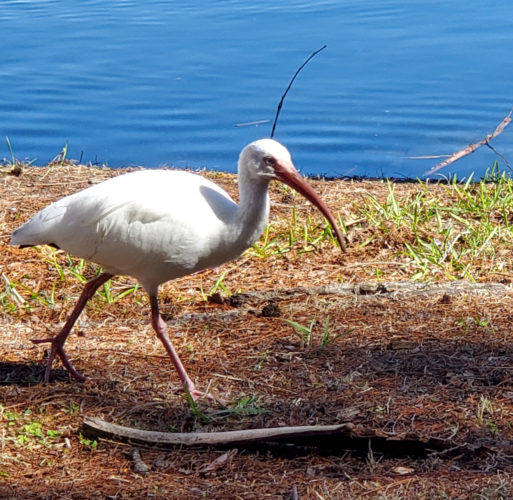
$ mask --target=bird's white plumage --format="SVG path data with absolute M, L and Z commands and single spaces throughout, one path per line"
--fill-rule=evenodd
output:
M 110 274 L 124 274 L 134 276 L 150 294 L 156 293 L 160 283 L 209 267 L 213 267 L 235 258 L 258 239 L 266 224 L 269 210 L 267 185 L 276 174 L 261 160 L 268 155 L 291 164 L 290 155 L 282 145 L 271 139 L 265 139 L 252 143 L 242 150 L 239 160 L 239 179 L 240 205 L 236 204 L 223 189 L 201 176 L 183 171 L 163 170 L 147 170 L 121 175 L 59 200 L 39 212 L 12 234 L 11 245 L 53 244 L 76 256 L 98 263 Z
M 182 171 L 153 170 L 130 173 L 116 177 L 64 198 L 48 206 L 13 233 L 11 244 L 19 245 L 54 244 L 72 254 L 100 264 L 106 272 L 113 274 L 128 274 L 138 279 L 149 292 L 153 292 L 160 283 L 207 267 L 215 266 L 237 256 L 251 242 L 241 243 L 233 248 L 234 255 L 226 255 L 226 245 L 237 236 L 230 231 L 236 227 L 237 206 L 225 191 L 215 184 L 200 176 Z

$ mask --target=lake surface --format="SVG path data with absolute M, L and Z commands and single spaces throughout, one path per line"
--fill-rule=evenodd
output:
M 361 0 L 357 1 L 304 0 L 246 2 L 238 0 L 211 1 L 131 0 L 5 0 L 0 3 L 0 157 L 10 157 L 5 135 L 9 137 L 15 156 L 41 165 L 55 157 L 67 141 L 69 157 L 112 166 L 141 165 L 152 167 L 168 165 L 235 171 L 238 152 L 247 142 L 269 135 L 276 106 L 293 73 L 310 53 L 324 44 L 329 45 L 301 72 L 284 104 L 275 137 L 290 149 L 297 167 L 308 175 L 418 177 L 440 160 L 408 157 L 449 154 L 479 140 L 492 131 L 513 106 L 513 5 L 510 0 L 418 1 Z M 466 177 L 473 171 L 480 176 L 498 157 L 486 147 L 439 172 Z M 513 166 L 513 124 L 491 143 Z

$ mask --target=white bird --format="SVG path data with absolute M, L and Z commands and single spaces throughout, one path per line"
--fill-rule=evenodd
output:
M 344 239 L 328 207 L 296 170 L 287 149 L 273 139 L 262 139 L 249 144 L 240 153 L 238 164 L 239 205 L 220 187 L 201 176 L 183 171 L 161 170 L 138 171 L 118 176 L 56 201 L 39 212 L 12 233 L 10 245 L 31 246 L 45 244 L 52 245 L 78 257 L 97 263 L 103 268 L 103 272 L 87 283 L 77 303 L 60 332 L 52 338 L 34 340 L 35 343 L 51 343 L 51 349 L 46 365 L 44 380 L 48 382 L 54 358 L 58 356 L 72 376 L 80 380 L 86 380 L 72 365 L 64 350 L 64 344 L 73 326 L 87 302 L 99 287 L 115 275 L 129 275 L 138 280 L 149 295 L 151 307 L 151 323 L 176 368 L 183 387 L 195 398 L 202 394 L 188 375 L 169 338 L 166 325 L 159 312 L 158 295 L 159 285 L 169 280 L 219 265 L 236 258 L 259 239 L 267 223 L 269 211 L 268 185 L 273 178 L 289 185 L 318 207 L 330 223 L 343 250 L 345 246 Z

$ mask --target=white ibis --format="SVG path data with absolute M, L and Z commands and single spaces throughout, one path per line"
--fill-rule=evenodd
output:
M 48 382 L 54 358 L 58 356 L 71 375 L 80 380 L 86 380 L 72 365 L 64 350 L 64 343 L 83 308 L 98 288 L 114 275 L 128 275 L 137 279 L 149 295 L 151 307 L 151 322 L 157 336 L 161 340 L 177 371 L 184 388 L 195 398 L 201 395 L 188 375 L 169 338 L 166 325 L 159 312 L 158 295 L 159 285 L 169 280 L 219 265 L 236 258 L 259 238 L 267 223 L 269 210 L 268 184 L 271 180 L 276 179 L 292 187 L 320 209 L 333 228 L 341 247 L 345 250 L 344 239 L 328 207 L 296 170 L 287 149 L 273 139 L 263 139 L 248 144 L 240 154 L 238 165 L 239 205 L 220 187 L 201 176 L 183 171 L 149 170 L 133 172 L 113 178 L 61 199 L 40 211 L 12 233 L 11 245 L 30 246 L 45 244 L 52 245 L 73 255 L 98 263 L 104 271 L 87 283 L 77 303 L 60 332 L 53 338 L 33 340 L 37 343 L 51 343 L 51 349 L 46 365 L 44 380 Z

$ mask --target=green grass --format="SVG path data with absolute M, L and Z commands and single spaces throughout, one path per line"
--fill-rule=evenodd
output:
M 115 291 L 113 285 L 112 280 L 108 280 L 103 286 L 103 287 L 98 290 L 97 295 L 104 299 L 108 304 L 113 304 L 130 294 L 136 294 L 140 287 L 141 286 L 137 283 L 133 286 L 123 288 L 118 292 Z
M 208 408 L 205 412 L 200 407 L 200 403 L 194 400 L 189 392 L 184 388 L 186 399 L 191 413 L 198 423 L 206 423 L 219 422 L 233 418 L 238 419 L 254 415 L 265 413 L 266 410 L 262 407 L 259 401 L 259 396 L 255 395 L 251 395 L 243 396 L 234 401 L 229 402 L 221 409 L 212 410 Z
M 41 247 L 41 261 L 46 264 L 50 276 L 54 277 L 51 286 L 37 290 L 29 286 L 30 276 L 25 275 L 19 281 L 11 281 L 5 273 L 0 274 L 3 282 L 0 282 L 0 306 L 3 312 L 13 314 L 22 309 L 31 310 L 34 305 L 41 305 L 54 310 L 59 302 L 63 300 L 67 302 L 74 299 L 67 295 L 58 297 L 60 290 L 72 284 L 82 285 L 102 272 L 101 268 L 95 267 L 93 272 L 84 259 L 76 258 L 62 251 L 49 247 Z M 96 293 L 93 300 L 100 300 L 109 304 L 115 303 L 131 294 L 138 295 L 141 286 L 137 283 L 132 286 L 118 285 L 109 280 Z M 78 290 L 82 290 L 79 285 Z
M 289 217 L 280 219 L 268 225 L 265 230 L 262 236 L 251 248 L 246 251 L 246 255 L 253 257 L 266 258 L 283 255 L 293 250 L 297 250 L 299 254 L 317 251 L 326 240 L 336 245 L 336 238 L 328 222 L 323 218 L 317 216 L 313 217 L 308 214 L 305 219 L 298 215 L 296 206 L 292 206 Z M 344 233 L 346 231 L 342 219 L 339 217 L 340 226 Z
M 0 172 L 7 172 L 8 174 L 17 176 L 20 175 L 24 167 L 28 166 L 33 163 L 33 160 L 29 162 L 24 162 L 17 159 L 14 153 L 12 145 L 10 140 L 7 135 L 5 138 L 9 152 L 10 159 L 3 158 L 0 162 Z
M 353 201 L 350 210 L 352 219 L 357 220 L 349 228 L 350 252 L 365 254 L 367 259 L 373 261 L 372 254 L 379 260 L 398 262 L 397 275 L 402 279 L 419 280 L 478 280 L 494 275 L 499 276 L 512 271 L 510 255 L 513 245 L 513 181 L 509 173 L 500 170 L 496 162 L 486 173 L 483 179 L 475 182 L 472 177 L 461 183 L 455 177 L 444 183 L 442 189 L 431 190 L 428 182 L 418 181 L 416 188 L 401 196 L 397 194 L 397 184 L 386 180 L 387 194 L 384 199 L 368 191 Z M 262 258 L 279 257 L 294 250 L 299 254 L 317 251 L 321 245 L 337 245 L 330 227 L 324 219 L 317 216 L 299 218 L 296 208 L 292 207 L 290 217 L 274 221 L 267 228 L 262 238 L 246 253 L 250 256 Z M 374 266 L 374 276 L 387 276 L 381 268 Z M 349 230 L 341 223 L 344 233 Z M 338 219 L 343 222 L 339 212 Z
M 318 323 L 315 316 L 310 321 L 308 325 L 305 325 L 289 319 L 284 319 L 285 323 L 292 327 L 294 332 L 300 339 L 303 348 L 311 347 L 313 344 L 313 339 L 315 330 Z M 330 316 L 327 315 L 322 326 L 322 330 L 319 335 L 319 345 L 322 347 L 326 347 L 345 334 L 351 332 L 347 331 L 339 333 L 333 332 L 330 326 Z
M 513 208 L 513 181 L 495 165 L 486 175 L 483 181 L 459 183 L 454 180 L 444 186 L 444 196 L 434 195 L 428 190 L 426 184 L 419 183 L 421 190 L 415 196 L 397 200 L 392 183 L 388 185 L 388 197 L 384 203 L 380 203 L 370 195 L 361 212 L 382 240 L 388 238 L 398 243 L 395 255 L 406 257 L 405 266 L 411 269 L 409 278 L 414 280 L 439 279 L 463 279 L 476 280 L 492 273 L 500 273 L 510 266 L 508 255 L 512 246 L 513 228 L 511 215 Z
M 314 316 L 311 320 L 308 326 L 297 322 L 292 320 L 286 319 L 285 322 L 293 328 L 295 333 L 297 334 L 301 341 L 303 347 L 310 347 L 312 344 L 312 340 L 313 330 L 316 324 L 316 317 Z
M 6 274 L 2 272 L 1 276 L 3 283 L 3 285 L 0 284 L 0 304 L 3 313 L 13 314 L 17 312 L 21 308 L 27 307 L 26 305 L 26 301 L 18 291 L 16 285 L 10 281 Z

